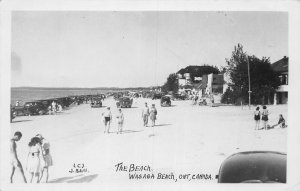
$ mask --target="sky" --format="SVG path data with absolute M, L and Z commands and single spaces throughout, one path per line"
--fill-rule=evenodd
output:
M 217 66 L 226 66 L 225 58 L 230 58 L 235 46 L 239 43 L 243 45 L 245 51 L 250 55 L 270 57 L 272 63 L 288 55 L 288 14 L 284 12 L 189 12 L 180 11 L 166 12 L 143 11 L 139 12 L 89 11 L 13 11 L 12 16 L 12 59 L 11 63 L 12 77 L 11 81 L 12 87 L 26 86 L 41 87 L 144 87 L 163 85 L 169 74 L 175 73 L 180 69 L 190 65 L 201 65 L 205 64 Z

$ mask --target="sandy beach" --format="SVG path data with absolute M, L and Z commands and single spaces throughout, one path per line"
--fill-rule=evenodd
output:
M 101 120 L 101 114 L 106 108 L 92 108 L 87 104 L 72 107 L 56 115 L 30 116 L 16 117 L 11 125 L 11 133 L 18 131 L 23 132 L 23 137 L 17 144 L 17 151 L 25 170 L 29 139 L 40 132 L 50 143 L 54 166 L 50 167 L 49 183 L 79 183 L 84 182 L 109 183 L 135 181 L 139 183 L 150 181 L 146 179 L 130 180 L 128 171 L 116 172 L 116 164 L 121 163 L 126 166 L 132 164 L 140 166 L 150 166 L 151 170 L 142 172 L 155 174 L 162 173 L 174 173 L 176 178 L 179 174 L 191 173 L 200 174 L 210 174 L 213 178 L 209 180 L 190 180 L 196 182 L 217 182 L 215 177 L 223 160 L 232 154 L 243 151 L 250 151 L 261 150 L 286 152 L 287 138 L 287 129 L 254 130 L 253 112 L 256 107 L 252 106 L 251 111 L 246 105 L 243 109 L 239 106 L 225 106 L 213 107 L 192 105 L 190 101 L 172 101 L 172 107 L 160 107 L 159 100 L 141 99 L 134 99 L 132 108 L 123 108 L 125 120 L 124 127 L 124 134 L 116 134 L 117 128 L 117 121 L 115 116 L 117 110 L 114 99 L 110 98 L 104 101 L 102 105 L 111 107 L 113 116 L 111 128 L 112 134 L 104 134 L 104 125 Z M 143 127 L 141 115 L 141 108 L 145 102 L 155 103 L 158 111 L 156 127 Z M 287 105 L 268 106 L 270 114 L 268 124 L 273 125 L 277 123 L 279 114 L 283 114 L 287 121 Z M 71 173 L 74 165 L 83 165 L 87 172 L 77 173 Z M 14 181 L 18 182 L 20 178 L 17 174 Z M 160 180 L 168 182 L 175 180 Z

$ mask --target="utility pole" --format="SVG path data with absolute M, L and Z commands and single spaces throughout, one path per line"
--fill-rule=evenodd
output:
M 251 109 L 251 91 L 250 76 L 250 69 L 249 58 L 247 54 L 246 59 L 248 67 L 248 84 L 249 92 L 248 90 L 249 96 L 249 109 Z

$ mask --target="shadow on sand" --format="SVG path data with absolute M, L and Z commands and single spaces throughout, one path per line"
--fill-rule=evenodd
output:
M 31 121 L 33 120 L 19 120 L 17 121 L 12 121 L 12 123 L 13 123 L 26 122 Z
M 139 108 L 137 107 L 133 106 L 135 107 L 123 107 L 118 109 L 130 109 Z
M 43 115 L 43 116 L 51 115 L 55 116 L 56 115 L 69 115 L 72 113 L 66 112 L 62 112 L 64 111 L 60 112 L 56 112 L 55 114 L 51 114 Z M 41 116 L 42 116 L 42 115 L 38 115 Z
M 132 130 L 123 130 L 121 134 L 133 133 L 142 132 L 143 130 L 138 131 Z M 110 133 L 114 133 L 117 134 L 117 131 L 112 131 L 114 132 L 111 131 Z
M 55 179 L 48 182 L 50 183 L 86 183 L 90 182 L 95 179 L 95 178 L 99 176 L 96 174 L 92 174 L 94 175 L 90 175 L 86 176 L 80 175 L 72 177 L 66 177 Z M 79 177 L 81 178 L 76 178 Z
M 171 124 L 158 124 L 153 127 L 155 127 L 166 126 L 173 125 Z

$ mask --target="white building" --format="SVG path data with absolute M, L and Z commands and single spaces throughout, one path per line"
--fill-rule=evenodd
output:
M 287 104 L 288 102 L 288 60 L 289 62 L 288 57 L 284 56 L 283 58 L 276 62 L 272 64 L 272 69 L 276 72 L 280 79 L 281 84 L 276 91 L 276 92 L 274 95 L 274 99 L 273 103 L 274 105 L 281 104 Z

